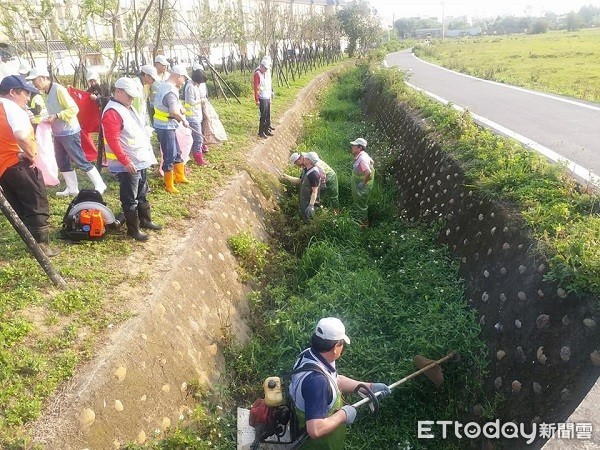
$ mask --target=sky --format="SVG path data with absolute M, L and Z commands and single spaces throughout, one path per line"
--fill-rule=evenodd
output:
M 473 18 L 493 17 L 500 15 L 527 16 L 525 15 L 540 16 L 547 11 L 553 12 L 560 15 L 572 11 L 579 11 L 580 7 L 586 5 L 600 6 L 600 0 L 492 0 L 368 0 L 371 5 L 379 11 L 382 18 L 389 19 L 390 25 L 393 18 L 424 16 L 425 17 L 436 17 L 441 20 L 443 10 L 445 18 L 467 15 Z

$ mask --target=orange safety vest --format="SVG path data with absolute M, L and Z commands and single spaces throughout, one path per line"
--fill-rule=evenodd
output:
M 6 112 L 3 104 L 0 101 L 0 178 L 8 168 L 13 166 L 19 162 L 18 154 L 22 151 L 18 145 L 17 140 L 15 139 L 13 131 L 9 124 Z

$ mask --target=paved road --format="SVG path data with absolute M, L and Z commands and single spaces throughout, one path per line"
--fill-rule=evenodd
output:
M 592 179 L 600 186 L 600 111 L 600 104 L 587 102 L 569 98 L 535 92 L 513 86 L 483 80 L 457 73 L 418 59 L 408 50 L 387 55 L 386 61 L 389 66 L 396 66 L 408 73 L 408 82 L 414 86 L 470 111 L 477 120 L 485 123 L 503 134 L 511 135 L 553 159 L 565 158 L 574 163 L 571 167 L 579 178 Z

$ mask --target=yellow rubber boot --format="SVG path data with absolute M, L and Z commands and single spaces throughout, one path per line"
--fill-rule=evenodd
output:
M 174 171 L 173 169 L 174 175 L 174 181 L 177 183 L 189 183 L 190 181 L 186 178 L 185 173 L 185 167 L 183 163 L 174 163 Z
M 179 193 L 179 190 L 175 188 L 174 183 L 174 172 L 172 171 L 165 171 L 164 174 L 164 180 L 165 188 L 168 192 L 173 193 Z

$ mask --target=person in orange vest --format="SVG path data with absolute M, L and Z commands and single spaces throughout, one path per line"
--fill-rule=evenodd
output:
M 33 164 L 37 153 L 37 148 L 29 115 L 25 109 L 31 95 L 36 95 L 40 92 L 20 75 L 12 75 L 3 78 L 0 84 L 0 185 L 7 200 L 38 243 L 43 252 L 50 258 L 59 254 L 59 250 L 50 247 L 49 243 L 50 221 L 49 205 L 42 175 L 39 169 Z

